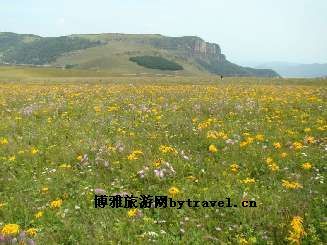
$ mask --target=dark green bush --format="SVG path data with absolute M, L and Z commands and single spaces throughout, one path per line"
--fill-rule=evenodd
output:
M 183 67 L 177 63 L 166 59 L 162 57 L 156 56 L 139 56 L 135 57 L 131 57 L 130 60 L 131 61 L 136 63 L 141 66 L 152 69 L 167 70 L 175 71 L 179 70 L 183 70 Z

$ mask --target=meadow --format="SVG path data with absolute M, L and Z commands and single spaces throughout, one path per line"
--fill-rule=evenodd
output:
M 230 78 L 220 81 L 216 78 L 128 78 L 124 77 L 99 80 L 53 78 L 14 82 L 10 77 L 0 84 L 0 244 L 12 243 L 27 244 L 280 244 L 326 244 L 327 225 L 326 194 L 327 114 L 327 80 L 296 80 L 241 78 Z M 257 208 L 181 208 L 115 209 L 108 207 L 99 210 L 94 207 L 94 194 L 112 195 L 119 193 L 139 196 L 143 194 L 170 196 L 177 200 L 222 200 L 228 197 L 236 204 L 244 200 L 255 200 Z

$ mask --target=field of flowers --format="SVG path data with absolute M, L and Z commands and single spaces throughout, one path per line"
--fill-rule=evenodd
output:
M 35 83 L 1 82 L 0 88 L 0 243 L 41 244 L 247 244 L 327 244 L 326 182 L 327 122 L 327 82 L 319 84 L 288 82 L 282 83 L 194 82 L 177 83 L 167 82 L 99 82 Z M 170 196 L 177 200 L 223 200 L 228 197 L 236 204 L 244 200 L 255 200 L 257 208 L 165 208 L 132 209 L 94 208 L 94 194 L 105 194 L 109 195 L 117 194 L 138 196 L 142 194 Z

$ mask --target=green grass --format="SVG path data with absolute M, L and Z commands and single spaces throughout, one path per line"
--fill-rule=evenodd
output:
M 91 78 L 60 78 L 56 69 L 27 69 L 31 77 L 26 76 L 24 68 L 0 68 L 0 74 L 16 74 L 25 78 L 24 83 L 5 79 L 0 84 L 0 232 L 6 224 L 18 224 L 21 231 L 31 228 L 37 228 L 37 235 L 31 238 L 39 244 L 147 244 L 154 240 L 161 244 L 287 244 L 292 219 L 297 216 L 303 217 L 303 228 L 306 234 L 298 239 L 304 244 L 326 244 L 325 169 L 327 117 L 326 80 L 287 80 L 275 79 L 231 78 L 221 81 L 214 77 L 117 77 Z M 175 199 L 220 200 L 230 197 L 234 203 L 252 199 L 257 202 L 258 208 L 221 208 L 143 209 L 141 217 L 128 217 L 127 209 L 95 209 L 93 201 L 95 188 L 102 188 L 108 195 L 123 191 L 135 194 L 167 195 L 170 187 L 177 187 L 180 192 Z M 159 167 L 164 169 L 164 162 L 169 162 L 177 173 L 159 180 L 155 175 L 155 162 L 161 158 L 163 162 Z M 299 183 L 303 188 L 289 189 L 282 186 L 283 180 Z M 163 145 L 173 147 L 178 153 L 164 153 L 159 149 Z M 266 158 L 271 158 L 280 169 L 273 172 Z M 142 151 L 137 160 L 128 160 L 134 150 Z M 51 201 L 62 199 L 62 206 L 51 209 Z M 143 179 L 138 174 L 146 165 L 149 169 Z M 82 164 L 79 156 L 88 155 L 88 164 Z M 209 151 L 209 145 L 215 145 L 219 151 L 215 153 Z M 217 138 L 207 138 L 210 131 L 216 132 Z M 306 171 L 302 165 L 308 162 L 313 166 Z M 245 178 L 253 178 L 255 183 L 244 183 Z M 238 164 L 238 171 L 232 171 L 231 164 Z M 40 211 L 44 212 L 42 217 L 36 219 L 35 214 Z M 48 75 L 51 83 L 40 78 Z M 295 150 L 296 142 L 301 143 L 302 147 Z M 33 78 L 33 71 L 37 72 L 39 78 Z M 62 73 L 66 77 L 73 69 Z M 278 142 L 281 148 L 274 146 Z
M 68 69 L 49 67 L 16 66 L 0 66 L 0 81 L 13 81 L 17 80 L 26 81 L 33 81 L 37 80 L 42 81 L 56 81 L 59 79 L 60 81 L 69 80 L 84 81 L 97 80 L 95 81 L 104 80 L 112 80 L 113 77 L 116 77 L 120 80 L 125 77 L 131 77 L 137 80 L 142 80 L 146 77 L 157 80 L 157 77 L 174 77 L 181 81 L 187 76 L 191 80 L 201 79 L 211 77 L 214 81 L 218 77 L 208 75 L 204 76 L 199 73 L 194 79 L 194 74 L 187 71 L 180 71 L 174 72 L 149 69 L 145 69 L 132 62 L 128 62 L 137 68 L 135 69 L 129 65 L 124 67 L 122 63 L 115 68 L 111 69 L 101 68 L 97 69 L 83 68 L 76 68 Z

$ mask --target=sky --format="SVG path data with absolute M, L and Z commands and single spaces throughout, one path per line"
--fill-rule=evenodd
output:
M 241 64 L 256 64 L 275 61 L 302 63 L 327 63 L 327 0 L 196 0 L 95 0 L 91 1 L 83 0 L 14 0 L 6 1 L 2 0 L 0 6 L 0 32 L 10 32 L 35 34 L 43 36 L 56 36 L 86 33 L 153 33 L 171 36 L 199 36 L 205 40 L 219 44 L 229 60 Z

